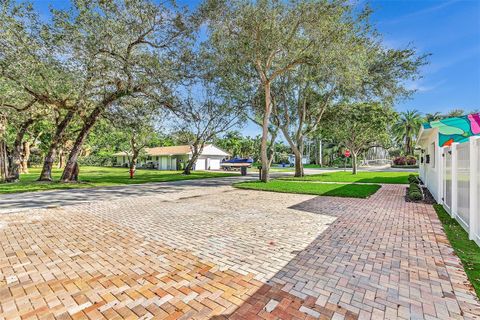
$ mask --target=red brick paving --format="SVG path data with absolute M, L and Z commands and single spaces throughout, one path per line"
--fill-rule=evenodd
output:
M 150 225 L 148 231 L 142 232 L 143 223 L 135 224 L 131 220 L 143 220 L 142 216 L 121 202 L 26 212 L 0 216 L 0 319 L 225 319 L 433 319 L 476 318 L 480 313 L 480 308 L 457 257 L 453 254 L 432 206 L 404 202 L 404 186 L 387 185 L 369 199 L 357 199 L 322 197 L 315 198 L 269 193 L 267 197 L 279 197 L 294 205 L 284 211 L 279 211 L 258 200 L 259 192 L 239 190 L 223 194 L 205 194 L 198 198 L 186 198 L 168 206 L 163 199 L 137 198 L 137 211 L 145 210 L 145 219 Z M 214 210 L 208 203 L 216 204 L 220 213 L 227 208 L 226 198 L 238 208 L 237 215 L 249 215 L 242 222 L 245 228 L 258 228 L 244 240 L 239 233 L 231 240 L 242 248 L 235 252 L 234 245 L 222 243 L 222 248 L 229 248 L 219 260 L 209 261 L 208 249 L 215 255 L 217 236 L 211 242 L 185 243 L 189 239 L 179 235 L 170 219 L 179 219 L 195 236 L 204 229 L 213 232 L 210 226 L 194 223 Z M 305 241 L 310 238 L 295 234 L 309 229 L 305 225 L 293 224 L 302 219 L 330 224 L 326 230 L 316 225 L 319 231 L 306 246 L 299 249 L 294 241 Z M 265 237 L 256 234 L 263 229 L 268 236 L 272 225 L 283 234 L 279 245 L 264 246 Z M 235 220 L 217 216 L 216 229 L 231 230 L 235 227 Z M 294 219 L 289 235 L 278 223 L 290 213 Z M 261 260 L 246 272 L 244 265 L 236 271 L 234 263 L 252 264 Z M 258 241 L 263 250 L 251 250 L 250 241 Z M 252 215 L 252 209 L 264 209 L 265 215 Z M 252 256 L 239 261 L 239 254 L 246 254 L 250 250 Z M 286 265 L 282 261 L 289 253 L 293 257 Z M 273 277 L 263 280 L 271 270 L 277 270 Z M 155 236 L 155 230 L 161 230 L 161 236 Z M 192 250 L 200 244 L 208 247 Z M 149 220 L 149 215 L 156 216 L 157 220 Z M 117 208 L 108 215 L 108 208 Z M 177 238 L 182 245 L 174 246 Z M 95 214 L 95 208 L 103 214 Z M 173 217 L 171 209 L 176 206 Z

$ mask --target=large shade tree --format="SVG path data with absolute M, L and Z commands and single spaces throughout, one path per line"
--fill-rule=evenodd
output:
M 39 104 L 50 109 L 47 112 L 61 114 L 62 118 L 56 125 L 55 132 L 52 136 L 44 164 L 40 180 L 51 180 L 51 169 L 60 143 L 68 126 L 77 112 L 82 106 L 82 102 L 79 98 L 79 91 L 81 87 L 80 78 L 68 62 L 68 48 L 62 46 L 62 39 L 54 36 L 51 31 L 51 25 L 42 21 L 31 5 L 6 0 L 0 3 L 0 29 L 2 33 L 0 40 L 0 87 L 8 86 L 8 95 L 2 95 L 2 105 L 15 109 L 17 113 L 29 113 L 32 106 Z
M 127 98 L 118 102 L 118 104 L 112 107 L 107 117 L 114 128 L 121 133 L 120 136 L 124 143 L 120 143 L 123 151 L 128 156 L 130 167 L 131 172 L 135 172 L 138 160 L 144 148 L 150 145 L 157 140 L 157 136 L 156 131 L 160 121 L 163 110 L 162 106 L 141 99 Z M 120 144 L 117 140 L 117 145 Z
M 348 6 L 344 2 L 280 1 L 263 0 L 254 2 L 238 0 L 222 1 L 213 0 L 206 2 L 202 9 L 208 20 L 208 42 L 205 47 L 212 57 L 216 70 L 216 76 L 226 90 L 240 100 L 249 101 L 252 93 L 260 91 L 263 101 L 260 107 L 262 126 L 261 154 L 262 172 L 262 181 L 268 181 L 269 166 L 267 153 L 270 121 L 272 109 L 272 84 L 281 76 L 301 65 L 308 64 L 325 43 L 335 40 L 339 25 Z
M 328 102 L 337 98 L 339 94 L 359 92 L 371 95 L 382 93 L 400 95 L 407 90 L 399 84 L 402 80 L 415 78 L 418 68 L 423 62 L 423 57 L 415 58 L 415 50 L 390 50 L 383 48 L 375 30 L 368 23 L 369 9 L 357 13 L 351 1 L 275 1 L 263 0 L 254 2 L 238 0 L 223 1 L 210 0 L 201 8 L 208 19 L 209 38 L 204 47 L 213 62 L 215 73 L 214 77 L 229 94 L 243 101 L 253 101 L 252 96 L 261 97 L 263 103 L 251 105 L 256 109 L 255 115 L 260 115 L 262 128 L 261 155 L 263 181 L 268 181 L 268 138 L 273 134 L 269 127 L 274 117 L 282 122 L 282 129 L 300 162 L 301 138 L 315 131 L 324 109 Z M 288 85 L 288 98 L 276 92 L 276 87 L 286 79 L 297 83 Z M 272 112 L 282 98 L 287 105 L 282 111 L 283 115 L 272 117 Z M 302 175 L 302 170 L 300 166 L 295 174 Z
M 361 153 L 375 146 L 382 146 L 386 148 L 390 147 L 390 130 L 392 125 L 396 119 L 396 114 L 391 107 L 383 105 L 374 101 L 373 103 L 343 103 L 330 109 L 326 117 L 324 132 L 331 138 L 350 151 L 352 159 L 352 173 L 357 174 L 358 157 Z
M 52 21 L 43 22 L 30 6 L 12 1 L 2 1 L 0 16 L 2 35 L 0 46 L 0 76 L 18 91 L 27 95 L 31 101 L 55 107 L 62 118 L 56 124 L 40 180 L 50 180 L 52 165 L 56 154 L 72 121 L 80 121 L 81 125 L 73 142 L 62 177 L 65 182 L 74 180 L 74 170 L 83 145 L 96 122 L 120 99 L 130 96 L 153 100 L 159 105 L 170 105 L 174 83 L 184 76 L 183 60 L 189 58 L 186 50 L 191 29 L 185 18 L 172 3 L 157 3 L 147 0 L 122 0 L 100 1 L 75 1 L 70 8 L 52 11 Z
M 425 56 L 416 56 L 415 50 L 409 48 L 401 50 L 385 49 L 377 38 L 360 36 L 353 32 L 346 35 L 344 40 L 327 54 L 327 58 L 323 57 L 324 51 L 315 65 L 300 66 L 295 71 L 276 82 L 274 86 L 274 105 L 273 112 L 281 129 L 295 156 L 295 176 L 303 176 L 303 169 L 302 158 L 305 146 L 305 140 L 317 132 L 325 110 L 332 104 L 339 101 L 360 101 L 366 99 L 390 102 L 406 97 L 413 92 L 406 89 L 403 84 L 405 80 L 418 78 L 419 67 L 425 63 Z
M 182 132 L 184 137 L 183 141 L 191 146 L 191 157 L 186 165 L 184 169 L 184 174 L 190 174 L 197 160 L 207 143 L 212 142 L 220 135 L 241 124 L 244 119 L 242 114 L 239 108 L 229 102 L 217 97 L 209 92 L 204 99 L 194 99 L 190 97 L 185 100 L 181 109 L 177 111 L 178 132 Z
M 72 53 L 69 59 L 83 71 L 82 78 L 89 105 L 89 112 L 70 152 L 61 180 L 65 182 L 71 181 L 82 146 L 95 123 L 107 110 L 124 97 L 131 96 L 154 100 L 158 105 L 170 106 L 172 87 L 183 74 L 182 62 L 185 40 L 189 30 L 183 16 L 166 4 L 158 4 L 145 0 L 135 0 L 133 1 L 98 1 L 76 2 L 74 10 L 57 13 L 55 20 L 57 28 L 56 34 L 67 40 L 66 46 L 70 47 Z

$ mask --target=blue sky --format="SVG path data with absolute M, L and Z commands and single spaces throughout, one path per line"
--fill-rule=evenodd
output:
M 411 99 L 399 102 L 396 106 L 397 110 L 417 109 L 423 113 L 444 112 L 458 108 L 470 111 L 480 108 L 480 0 L 449 0 L 445 1 L 433 0 L 370 0 L 370 5 L 374 10 L 372 21 L 383 36 L 385 45 L 394 48 L 403 48 L 411 44 L 421 53 L 430 53 L 429 65 L 423 68 L 422 72 L 423 78 L 413 83 L 409 83 L 408 87 L 418 89 Z M 66 5 L 68 1 L 35 0 L 34 5 L 47 16 L 49 6 L 62 7 Z M 245 135 L 259 135 L 261 130 L 251 123 L 242 130 Z M 177 0 L 181 4 L 195 7 L 200 1 Z M 361 0 L 351 0 L 357 2 L 361 6 L 367 2 Z

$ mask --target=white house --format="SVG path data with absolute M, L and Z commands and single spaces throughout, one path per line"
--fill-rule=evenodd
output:
M 302 164 L 310 164 L 310 157 L 307 155 L 303 155 L 302 158 Z M 291 164 L 295 164 L 295 158 L 296 158 L 294 154 L 289 154 L 288 157 L 288 162 Z
M 192 150 L 190 145 L 183 145 L 179 146 L 158 147 L 150 148 L 145 148 L 144 152 L 140 158 L 139 157 L 138 166 L 141 167 L 152 168 L 160 170 L 180 170 L 188 161 L 192 156 Z M 194 170 L 219 170 L 221 161 L 223 159 L 230 156 L 228 153 L 211 144 L 205 146 L 202 152 L 195 163 Z M 120 152 L 113 155 L 116 159 L 116 164 L 119 166 L 129 166 L 129 155 L 125 152 Z
M 448 118 L 423 124 L 418 137 L 416 149 L 420 152 L 419 176 L 438 203 L 443 204 L 444 208 L 468 231 L 470 238 L 480 244 L 480 113 L 465 116 Z

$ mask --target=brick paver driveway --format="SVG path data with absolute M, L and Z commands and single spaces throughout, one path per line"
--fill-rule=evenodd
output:
M 106 201 L 0 215 L 0 318 L 112 319 L 121 318 L 220 319 L 224 318 L 251 319 L 300 319 L 333 318 L 337 319 L 400 318 L 472 318 L 479 314 L 479 306 L 470 289 L 465 275 L 446 240 L 432 206 L 404 202 L 404 186 L 385 185 L 369 200 L 282 194 L 237 190 L 225 185 L 210 188 L 195 187 L 180 189 L 168 193 L 110 199 Z

